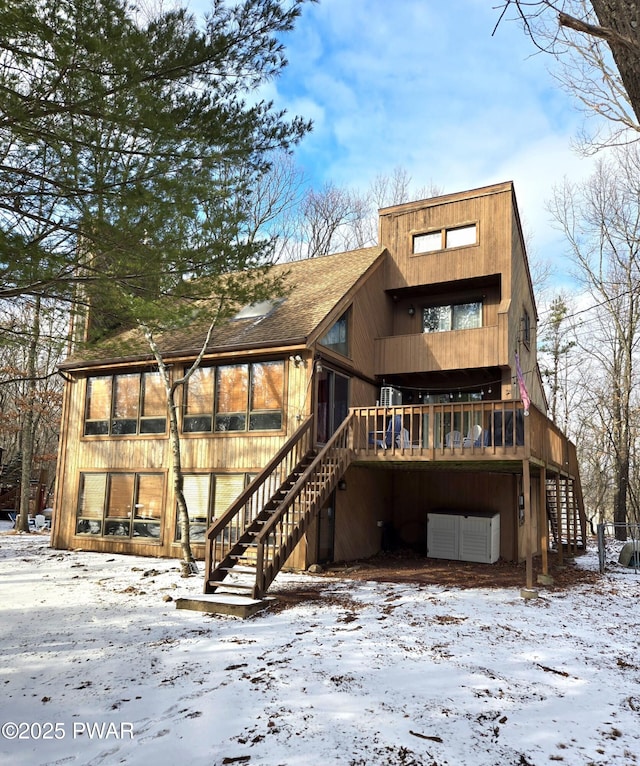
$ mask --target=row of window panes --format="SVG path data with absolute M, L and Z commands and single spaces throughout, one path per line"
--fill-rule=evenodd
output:
M 182 431 L 187 432 L 278 430 L 282 428 L 284 388 L 284 363 L 280 361 L 198 368 L 188 382 L 185 397 L 185 406 Z
M 97 376 L 88 378 L 84 435 L 102 435 L 151 434 L 164 433 L 166 429 L 166 396 L 161 375 L 157 372 Z
M 76 534 L 89 536 L 130 538 L 147 538 L 151 541 L 159 541 L 161 537 L 162 514 L 165 479 L 162 473 L 117 473 L 81 473 Z M 213 518 L 219 517 L 239 495 L 249 481 L 250 476 L 244 473 L 234 474 L 188 474 L 184 476 L 184 493 L 189 515 L 191 542 L 204 542 L 206 530 Z M 175 540 L 180 540 L 179 521 L 176 525 Z
M 452 228 L 446 228 L 421 234 L 414 235 L 413 240 L 413 253 L 418 254 L 432 252 L 439 250 L 474 245 L 477 243 L 477 237 L 476 224 L 473 224 L 464 226 Z
M 186 386 L 183 432 L 281 430 L 283 418 L 284 381 L 284 361 L 204 367 L 196 370 Z M 158 434 L 166 432 L 166 395 L 161 377 L 158 372 L 89 377 L 88 382 L 84 435 Z
M 190 474 L 184 476 L 184 485 L 183 490 L 188 511 L 190 539 L 193 542 L 204 542 L 206 530 L 213 520 L 220 517 L 238 497 L 250 480 L 253 475 L 242 473 L 237 474 Z M 177 517 L 175 538 L 178 542 L 181 538 L 179 518 Z
M 161 520 L 163 504 L 164 482 L 164 475 L 159 473 L 84 473 L 81 476 L 76 533 L 90 536 L 143 537 L 159 541 L 161 534 Z
M 482 326 L 482 301 L 469 303 L 427 307 L 423 308 L 423 333 L 432 333 L 445 331 L 477 328 Z

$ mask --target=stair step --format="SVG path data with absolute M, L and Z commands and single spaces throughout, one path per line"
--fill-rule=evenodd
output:
M 225 592 L 243 594 L 251 593 L 253 590 L 253 585 L 246 585 L 232 584 L 221 581 L 209 581 L 209 585 L 217 591 L 215 592 Z
M 207 587 L 222 594 L 252 595 L 257 586 L 258 538 L 264 531 L 266 526 L 283 505 L 293 498 L 294 487 L 300 487 L 301 480 L 317 456 L 317 452 L 313 451 L 299 461 L 280 482 L 269 487 L 270 496 L 257 515 L 238 528 L 241 519 L 234 520 L 234 526 L 229 528 L 239 532 L 233 536 L 233 551 L 224 556 L 218 565 L 207 573 Z M 325 491 L 335 472 L 335 468 L 331 462 L 323 470 L 308 477 L 308 482 L 282 522 L 268 536 L 269 547 L 277 546 L 280 555 L 286 559 L 290 552 L 291 546 L 297 542 L 311 512 L 317 511 L 317 500 Z M 283 460 L 280 467 L 285 468 L 286 464 Z M 276 478 L 277 474 L 273 472 L 272 477 Z
M 256 570 L 256 567 L 245 564 L 233 564 L 226 567 L 219 567 L 218 571 L 230 573 L 245 574 L 255 574 Z

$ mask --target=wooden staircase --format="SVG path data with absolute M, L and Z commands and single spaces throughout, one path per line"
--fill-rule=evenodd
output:
M 570 551 L 575 551 L 586 548 L 586 518 L 579 488 L 579 480 L 558 476 L 546 480 L 546 501 L 547 515 L 554 545 L 555 550 L 562 546 Z
M 262 471 L 221 517 L 215 520 L 207 531 L 205 553 L 205 593 L 220 593 L 241 595 L 256 600 L 261 599 L 328 498 L 353 458 L 350 442 L 353 415 L 349 415 L 324 447 L 318 453 L 313 442 L 313 418 L 309 417 Z

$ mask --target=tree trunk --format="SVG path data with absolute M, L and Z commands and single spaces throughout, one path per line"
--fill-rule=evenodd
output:
M 616 478 L 613 509 L 616 539 L 623 541 L 627 539 L 627 528 L 628 516 L 627 505 L 629 486 L 632 438 L 631 433 L 631 419 L 632 415 L 631 396 L 633 388 L 633 360 L 634 346 L 633 337 L 623 336 L 621 341 L 623 358 L 622 367 L 622 379 L 619 393 L 620 397 L 618 436 L 616 447 L 616 459 L 615 472 Z M 633 303 L 631 299 L 631 311 L 633 314 Z
M 21 432 L 21 444 L 22 458 L 20 488 L 20 511 L 16 526 L 17 531 L 28 532 L 29 528 L 28 520 L 30 508 L 30 488 L 33 459 L 33 444 L 34 404 L 36 393 L 37 354 L 39 342 L 40 322 L 40 310 L 41 304 L 40 297 L 35 297 L 31 337 L 28 350 L 26 388 L 24 397 L 23 414 Z
M 640 122 L 640 41 L 638 36 L 640 19 L 639 4 L 634 0 L 592 0 L 592 5 L 601 27 L 613 31 L 615 36 L 607 39 L 626 91 L 637 118 Z
M 175 389 L 170 387 L 167 398 L 170 432 L 170 439 L 172 454 L 172 461 L 174 476 L 174 491 L 178 508 L 178 517 L 180 532 L 180 539 L 182 554 L 182 576 L 189 576 L 198 572 L 197 566 L 193 556 L 190 541 L 190 525 L 188 511 L 183 489 L 184 483 L 181 462 L 181 453 L 177 414 L 177 407 L 175 401 Z
M 190 525 L 188 511 L 183 489 L 184 483 L 181 462 L 181 447 L 175 394 L 178 386 L 175 382 L 171 383 L 169 371 L 163 359 L 162 354 L 155 341 L 153 334 L 149 329 L 144 329 L 145 336 L 155 357 L 165 387 L 168 421 L 169 419 L 169 437 L 171 447 L 174 491 L 178 509 L 178 520 L 180 532 L 180 541 L 182 553 L 182 575 L 187 577 L 198 573 L 198 568 L 192 553 L 190 538 Z
M 629 458 L 627 454 L 626 460 L 623 457 L 615 467 L 615 480 L 613 510 L 613 516 L 615 527 L 615 538 L 620 541 L 625 541 L 627 537 L 627 502 L 629 471 Z

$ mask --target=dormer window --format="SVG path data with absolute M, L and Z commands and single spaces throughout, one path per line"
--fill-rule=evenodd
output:
M 418 254 L 432 252 L 439 250 L 469 246 L 477 244 L 477 227 L 475 223 L 468 225 L 441 229 L 421 234 L 417 234 L 413 236 L 413 253 Z

